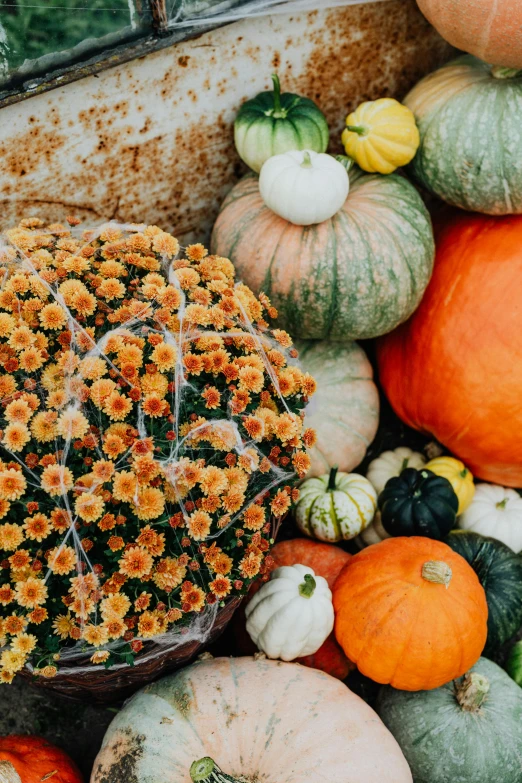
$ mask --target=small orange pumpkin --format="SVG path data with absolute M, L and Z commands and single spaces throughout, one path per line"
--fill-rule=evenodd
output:
M 51 783 L 82 783 L 82 776 L 74 763 L 65 752 L 50 743 L 43 738 L 35 736 L 10 735 L 5 737 L 0 737 L 0 774 L 0 779 L 5 779 L 7 783 L 40 783 L 47 781 Z
M 340 548 L 331 544 L 317 542 L 309 539 L 298 538 L 277 543 L 270 553 L 272 560 L 270 570 L 283 566 L 289 566 L 298 563 L 311 567 L 316 574 L 325 577 L 331 590 L 342 569 L 352 556 Z M 311 668 L 316 668 L 342 680 L 346 678 L 353 665 L 347 658 L 332 633 L 314 654 L 301 658 L 295 661 Z M 252 597 L 263 584 L 262 580 L 257 580 L 251 586 L 246 600 L 234 616 L 232 627 L 235 639 L 236 653 L 242 655 L 253 654 L 257 649 L 247 633 L 245 626 L 245 606 Z
M 441 542 L 422 537 L 398 537 L 389 539 L 368 548 L 351 558 L 337 579 L 332 593 L 336 616 L 335 635 L 347 657 L 354 662 L 362 673 L 379 683 L 390 684 L 397 689 L 412 691 L 433 689 L 461 676 L 478 660 L 486 642 L 488 612 L 485 593 L 475 573 L 466 561 Z

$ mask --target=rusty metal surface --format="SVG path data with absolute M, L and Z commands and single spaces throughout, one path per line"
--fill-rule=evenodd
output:
M 317 101 L 327 116 L 332 132 L 332 149 L 336 149 L 346 113 L 362 100 L 388 95 L 400 98 L 414 82 L 452 55 L 450 49 L 424 19 L 413 0 L 393 1 L 285 16 L 281 15 L 236 23 L 208 33 L 0 110 L 0 231 L 27 214 L 57 221 L 72 213 L 90 221 L 113 218 L 123 221 L 145 221 L 175 232 L 183 241 L 207 238 L 221 200 L 243 170 L 233 144 L 232 123 L 241 101 L 270 86 L 270 73 L 278 70 L 284 89 L 306 95 Z

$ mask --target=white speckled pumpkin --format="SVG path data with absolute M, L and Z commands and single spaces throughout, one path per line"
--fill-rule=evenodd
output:
M 374 517 L 377 505 L 377 494 L 371 483 L 359 474 L 338 473 L 337 468 L 332 468 L 329 474 L 305 480 L 300 488 L 300 495 L 295 512 L 297 526 L 304 534 L 322 541 L 333 542 L 352 539 L 368 526 Z
M 412 783 L 411 773 L 397 743 L 372 709 L 338 680 L 322 672 L 295 664 L 249 658 L 229 659 L 222 658 L 199 662 L 146 687 L 125 705 L 110 725 L 95 763 L 90 783 L 191 783 L 190 769 L 195 761 L 209 757 L 234 780 L 241 778 L 252 783 L 323 783 L 328 780 L 350 783 Z
M 387 333 L 409 317 L 419 304 L 432 272 L 434 255 L 434 243 L 430 218 L 419 194 L 409 180 L 397 175 L 366 174 L 357 169 L 349 172 L 350 191 L 344 205 L 331 219 L 313 226 L 295 226 L 270 211 L 261 198 L 257 178 L 252 174 L 244 178 L 228 193 L 214 227 L 211 242 L 212 252 L 228 258 L 234 263 L 239 277 L 256 293 L 265 292 L 279 312 L 278 323 L 296 338 L 347 341 L 374 337 Z
M 469 506 L 458 520 L 458 526 L 465 530 L 469 530 L 482 535 L 492 537 L 504 543 L 516 552 L 522 551 L 522 498 L 515 490 L 491 484 L 482 483 L 477 485 L 474 496 Z
M 340 471 L 349 473 L 363 460 L 367 449 L 375 436 L 379 421 L 379 397 L 377 388 L 373 380 L 373 369 L 363 349 L 355 343 L 343 344 L 339 343 L 310 341 L 296 343 L 303 369 L 314 377 L 317 383 L 317 390 L 306 410 L 305 426 L 314 428 L 317 435 L 317 443 L 311 451 L 311 468 L 307 476 L 319 476 L 329 471 L 333 465 L 337 465 Z
M 511 73 L 505 69 L 496 69 L 470 55 L 465 55 L 442 67 L 419 82 L 405 98 L 404 103 L 413 111 L 421 137 L 420 147 L 408 170 L 424 187 L 447 202 L 463 209 L 495 215 L 522 213 L 522 71 Z

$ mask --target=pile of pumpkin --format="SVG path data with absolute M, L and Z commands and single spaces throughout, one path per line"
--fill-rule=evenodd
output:
M 462 56 L 419 82 L 402 104 L 387 98 L 361 105 L 348 116 L 342 139 L 346 156 L 326 156 L 329 134 L 325 117 L 313 101 L 280 91 L 279 85 L 242 105 L 235 128 L 237 150 L 252 170 L 228 194 L 213 231 L 212 252 L 231 258 L 244 281 L 256 292 L 265 291 L 279 311 L 280 324 L 296 336 L 302 365 L 318 380 L 318 392 L 306 418 L 318 433 L 310 475 L 303 483 L 294 516 L 303 537 L 277 543 L 271 552 L 271 574 L 253 586 L 231 628 L 238 658 L 205 659 L 141 691 L 116 715 L 93 770 L 92 783 L 191 781 L 195 783 L 233 783 L 256 780 L 315 783 L 327 776 L 351 783 L 468 783 L 519 783 L 522 778 L 522 643 L 511 644 L 522 626 L 522 484 L 522 462 L 518 442 L 522 419 L 522 92 L 522 53 L 481 33 L 481 50 L 474 49 L 473 25 L 439 14 L 443 0 L 419 0 L 433 23 L 474 54 L 494 53 L 504 65 L 492 67 L 471 55 Z M 379 419 L 379 395 L 365 350 L 354 341 L 376 337 L 376 358 L 381 386 L 401 421 L 443 444 L 433 459 L 404 447 L 382 453 L 370 463 L 365 476 L 354 473 L 375 436 Z M 342 683 L 354 668 L 381 686 L 374 711 Z M 22 767 L 24 752 L 12 741 L 0 747 L 0 777 Z M 41 767 L 35 780 L 77 783 L 79 776 Z M 451 206 L 430 201 L 435 227 L 417 188 Z

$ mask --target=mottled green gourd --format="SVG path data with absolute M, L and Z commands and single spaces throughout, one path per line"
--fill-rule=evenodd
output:
M 445 542 L 468 562 L 475 572 L 485 592 L 488 605 L 488 634 L 484 655 L 492 655 L 522 627 L 522 556 L 514 552 L 507 546 L 498 540 L 469 531 L 457 530 L 450 533 Z
M 464 677 L 433 690 L 412 692 L 395 690 L 388 685 L 380 690 L 376 710 L 399 744 L 410 766 L 415 783 L 519 783 L 522 779 L 522 689 L 497 665 L 485 658 L 481 658 Z
M 333 467 L 328 474 L 315 478 L 305 480 L 300 488 L 300 494 L 295 513 L 298 528 L 306 535 L 323 541 L 336 542 L 353 538 L 359 534 L 373 519 L 377 503 L 377 493 L 369 481 L 359 474 L 338 473 L 337 467 Z
M 434 257 L 434 243 L 430 217 L 415 187 L 406 179 L 398 175 L 365 174 L 355 167 L 349 172 L 350 190 L 344 205 L 331 219 L 312 226 L 296 226 L 277 216 L 263 203 L 256 178 L 250 174 L 238 182 L 225 199 L 214 227 L 211 242 L 211 252 L 231 259 L 239 277 L 255 292 L 264 291 L 279 312 L 278 324 L 296 338 L 346 342 L 385 334 L 407 319 L 418 306 L 431 276 Z
M 312 100 L 292 93 L 281 93 L 279 78 L 275 73 L 272 77 L 274 89 L 259 94 L 254 98 L 245 102 L 239 109 L 234 126 L 234 135 L 236 148 L 241 158 L 250 168 L 259 173 L 264 162 L 272 156 L 294 150 L 310 150 L 320 153 L 325 152 L 329 142 L 329 130 L 325 116 Z
M 423 79 L 404 99 L 404 104 L 413 111 L 421 137 L 420 148 L 407 170 L 421 185 L 447 202 L 463 209 L 495 215 L 522 213 L 522 70 L 495 68 L 470 55 L 465 55 L 449 63 Z

